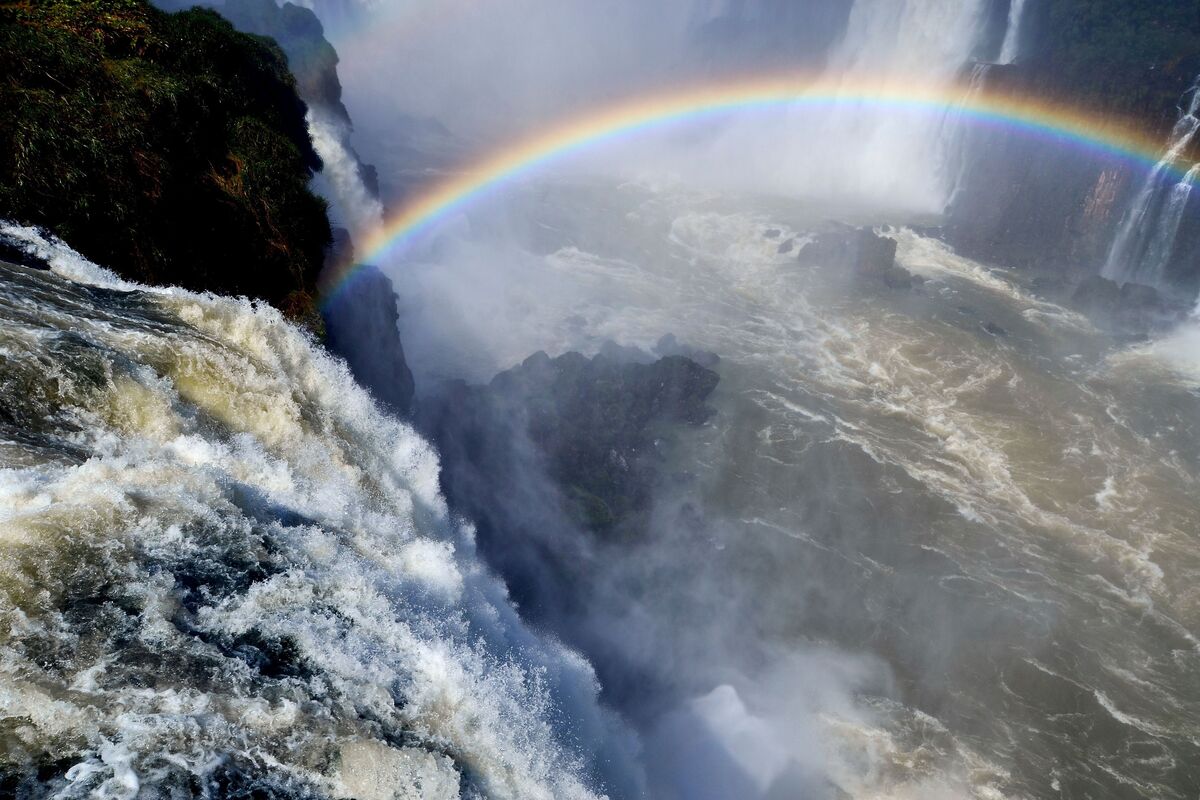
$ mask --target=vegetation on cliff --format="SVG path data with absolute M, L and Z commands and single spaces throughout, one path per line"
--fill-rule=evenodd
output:
M 0 4 L 0 196 L 0 217 L 47 227 L 91 259 L 109 266 L 131 279 L 263 298 L 297 317 L 312 319 L 313 291 L 330 233 L 324 202 L 309 191 L 308 181 L 321 164 L 306 133 L 305 110 L 282 52 L 270 41 L 240 33 L 214 12 L 197 9 L 168 15 L 139 0 L 45 0 Z

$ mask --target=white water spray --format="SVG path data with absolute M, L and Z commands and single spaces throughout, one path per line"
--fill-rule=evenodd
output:
M 1013 64 L 1020 54 L 1020 36 L 1027 0 L 1012 0 L 1009 12 L 1005 37 L 1003 41 L 999 58 L 999 64 Z
M 331 115 L 317 107 L 310 107 L 306 118 L 313 145 L 324 165 L 322 174 L 328 187 L 326 193 L 331 202 L 334 217 L 348 227 L 355 241 L 377 229 L 382 225 L 384 212 L 381 202 L 366 186 L 360 174 L 361 164 L 348 145 L 350 131 L 345 123 L 335 120 Z
M 472 528 L 452 519 L 438 490 L 438 458 L 408 425 L 381 412 L 345 369 L 272 308 L 248 301 L 126 284 L 34 230 L 0 223 L 0 234 L 49 261 L 57 275 L 9 266 L 0 267 L 0 347 L 8 416 L 0 417 L 0 527 L 5 568 L 0 575 L 0 719 L 21 721 L 20 748 L 0 748 L 0 773 L 23 762 L 53 764 L 27 796 L 73 798 L 224 796 L 276 796 L 395 798 L 591 798 L 603 772 L 620 784 L 625 735 L 597 705 L 595 677 L 583 659 L 527 629 L 475 552 Z

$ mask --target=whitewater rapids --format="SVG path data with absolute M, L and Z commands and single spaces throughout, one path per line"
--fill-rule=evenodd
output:
M 604 555 L 612 585 L 599 585 L 587 608 L 618 620 L 581 647 L 594 661 L 624 648 L 637 670 L 694 693 L 686 719 L 700 719 L 765 789 L 739 797 L 922 798 L 1128 797 L 1190 800 L 1200 762 L 1200 563 L 1195 542 L 1200 526 L 1200 371 L 1178 355 L 1195 344 L 1192 326 L 1165 340 L 1131 345 L 1096 330 L 1086 318 L 1031 292 L 1027 276 L 985 266 L 905 227 L 879 227 L 898 244 L 897 263 L 924 281 L 902 291 L 796 256 L 814 232 L 838 228 L 829 218 L 878 226 L 879 216 L 771 197 L 705 193 L 668 180 L 586 181 L 569 178 L 539 180 L 449 222 L 393 274 L 406 312 L 401 324 L 419 386 L 443 376 L 482 380 L 537 349 L 597 351 L 607 339 L 649 350 L 664 333 L 721 356 L 713 421 L 680 446 L 669 468 L 695 475 L 694 492 L 661 500 L 686 510 L 679 517 L 664 513 L 649 545 Z M 787 758 L 822 776 L 836 791 L 777 792 Z M 676 741 L 659 763 L 710 764 L 714 749 L 705 741 L 681 752 Z M 742 757 L 746 738 L 769 743 Z M 624 596 L 642 597 L 643 607 L 629 608 Z
M 2 232 L 53 264 L 53 273 L 0 264 L 0 778 L 0 789 L 15 796 L 78 798 L 295 796 L 390 800 L 394 798 L 591 798 L 599 796 L 604 770 L 623 766 L 625 741 L 617 725 L 596 707 L 596 679 L 583 659 L 523 627 L 498 583 L 476 559 L 470 526 L 451 517 L 439 492 L 437 456 L 406 424 L 383 414 L 343 367 L 271 308 L 238 299 L 129 285 L 34 231 L 5 225 Z

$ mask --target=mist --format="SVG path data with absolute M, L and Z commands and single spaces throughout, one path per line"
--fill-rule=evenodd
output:
M 25 219 L 0 223 L 0 391 L 0 479 L 12 637 L 0 643 L 0 711 L 8 710 L 0 787 L 27 796 L 533 800 L 978 800 L 1109 797 L 1191 800 L 1200 781 L 1200 305 L 1200 193 L 1200 24 L 1166 5 L 1080 0 L 373 0 L 209 0 L 213 9 L 168 17 L 190 0 L 159 0 L 159 10 L 126 3 L 134 19 L 200 44 L 142 46 L 137 25 L 89 80 L 103 88 L 113 76 L 141 126 L 160 124 L 156 60 L 244 58 L 256 66 L 229 94 L 267 82 L 279 108 L 263 117 L 222 117 L 212 154 L 177 192 L 213 205 L 212 231 L 245 225 L 244 257 L 140 277 Z M 33 114 L 18 132 L 42 131 L 41 100 L 88 108 L 93 85 L 59 98 L 31 65 L 74 35 L 83 54 L 114 24 L 105 11 L 66 2 L 41 15 L 38 46 L 16 60 Z M 139 201 L 159 194 L 139 149 L 126 170 Z M 168 235 L 131 238 L 128 259 L 175 244 Z M 239 143 L 253 143 L 304 159 L 240 158 Z M 100 236 L 90 194 L 68 217 Z M 68 11 L 93 16 L 94 36 L 62 29 Z M 39 15 L 23 5 L 1 23 L 20 33 Z M 275 193 L 303 200 L 296 213 L 273 214 Z M 257 283 L 263 258 L 284 271 Z M 21 180 L 60 174 L 34 164 Z
M 977 676 L 1023 669 L 1045 657 L 1043 637 L 1073 600 L 1072 577 L 1048 580 L 1052 604 L 997 602 L 1018 564 L 1006 555 L 976 563 L 966 554 L 998 541 L 1055 554 L 1063 543 L 1027 537 L 1063 525 L 1012 472 L 1009 446 L 977 387 L 1044 382 L 1024 349 L 1069 359 L 1092 348 L 1077 317 L 903 226 L 939 222 L 966 179 L 972 139 L 953 108 L 939 114 L 887 110 L 853 99 L 814 110 L 759 109 L 686 121 L 595 146 L 539 166 L 440 221 L 378 264 L 396 287 L 400 333 L 417 388 L 414 422 L 443 454 L 442 482 L 455 512 L 477 528 L 479 552 L 504 581 L 522 617 L 584 656 L 596 671 L 604 704 L 617 712 L 639 742 L 637 763 L 603 772 L 603 789 L 616 797 L 696 798 L 991 797 L 1008 783 L 1009 730 L 1038 724 L 1033 717 L 982 721 L 1011 691 L 998 673 L 984 692 Z M 335 46 L 353 131 L 316 127 L 334 204 L 365 235 L 379 218 L 343 154 L 349 147 L 378 169 L 383 216 L 439 177 L 541 129 L 606 104 L 670 89 L 764 74 L 817 78 L 850 94 L 882 76 L 970 93 L 987 70 L 978 59 L 1018 53 L 1021 10 L 1003 4 L 862 0 L 851 3 L 697 3 L 313 4 Z M 711 354 L 718 379 L 707 422 L 658 433 L 635 455 L 646 471 L 646 508 L 616 540 L 581 522 L 576 499 L 556 474 L 542 429 L 549 418 L 569 447 L 587 447 L 599 431 L 570 424 L 575 401 L 536 383 L 563 353 L 581 352 L 598 374 L 655 362 L 669 333 L 693 353 Z M 899 273 L 879 273 L 812 254 L 848 248 L 847 225 L 896 244 Z M 1109 579 L 1146 598 L 1159 591 L 1139 566 L 1113 569 Z M 1146 358 L 1174 358 L 1191 345 L 1186 331 L 1146 350 Z
M 747 487 L 730 476 L 750 467 L 751 451 L 738 447 L 713 462 L 715 438 L 755 437 L 762 421 L 737 400 L 738 373 L 723 370 L 714 403 L 721 424 L 686 433 L 662 456 L 664 473 L 694 473 L 654 485 L 651 512 L 635 541 L 605 542 L 580 525 L 530 434 L 528 415 L 513 405 L 488 418 L 500 454 L 480 456 L 454 381 L 483 384 L 538 351 L 595 354 L 616 343 L 650 352 L 664 333 L 729 356 L 722 305 L 680 303 L 678 279 L 710 268 L 714 297 L 737 289 L 744 275 L 785 262 L 780 241 L 804 241 L 829 215 L 872 222 L 941 213 L 955 178 L 946 168 L 946 120 L 849 106 L 814 113 L 769 111 L 678 126 L 561 160 L 507 188 L 502 202 L 487 201 L 445 220 L 411 247 L 381 264 L 398 290 L 401 334 L 418 389 L 417 424 L 443 450 L 445 483 L 458 512 L 478 524 L 480 550 L 505 581 L 523 615 L 582 653 L 597 669 L 605 700 L 641 736 L 648 791 L 663 799 L 823 797 L 881 790 L 924 797 L 965 793 L 960 754 L 949 748 L 930 772 L 896 778 L 884 766 L 910 746 L 887 727 L 907 727 L 908 713 L 886 705 L 896 688 L 892 666 L 855 644 L 875 629 L 871 611 L 832 576 L 843 572 L 798 550 L 788 527 L 753 515 Z M 855 82 L 889 72 L 944 85 L 956 80 L 985 34 L 984 3 L 531 3 L 364 5 L 334 13 L 318 4 L 338 53 L 355 149 L 379 168 L 384 204 L 398 204 L 426 177 L 595 106 L 676 86 L 782 71 Z M 830 481 L 820 460 L 801 470 L 803 518 L 844 535 L 838 551 L 888 536 L 888 524 L 868 507 L 865 490 Z M 912 656 L 923 669 L 954 645 L 925 639 Z M 776 197 L 750 214 L 728 212 L 728 196 Z M 766 235 L 776 217 L 798 221 L 777 240 Z M 907 584 L 916 617 L 928 604 L 919 587 Z M 826 273 L 817 284 L 846 290 L 845 278 Z

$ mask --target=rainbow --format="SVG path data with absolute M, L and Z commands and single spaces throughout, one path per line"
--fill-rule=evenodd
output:
M 1163 145 L 1130 127 L 1081 110 L 1039 100 L 979 90 L 969 93 L 962 85 L 927 88 L 901 84 L 804 82 L 793 76 L 737 82 L 672 91 L 618 102 L 572 117 L 507 145 L 432 183 L 414 196 L 361 241 L 359 263 L 346 265 L 326 283 L 326 297 L 334 296 L 357 271 L 358 264 L 375 263 L 402 248 L 443 219 L 513 179 L 550 162 L 600 144 L 671 125 L 765 109 L 820 109 L 850 102 L 886 111 L 939 114 L 953 112 L 972 124 L 997 126 L 1030 136 L 1050 139 L 1069 147 L 1081 148 L 1146 167 L 1158 162 Z

